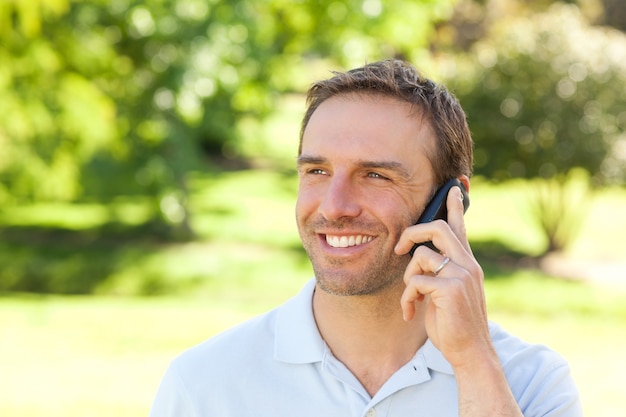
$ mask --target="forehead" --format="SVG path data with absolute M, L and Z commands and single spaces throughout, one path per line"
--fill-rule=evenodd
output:
M 419 110 L 409 103 L 392 97 L 367 94 L 350 93 L 333 97 L 323 102 L 312 115 L 303 133 L 302 154 L 341 155 L 361 160 L 374 159 L 388 159 L 408 163 L 415 159 L 428 158 L 435 146 L 434 135 L 429 121 Z

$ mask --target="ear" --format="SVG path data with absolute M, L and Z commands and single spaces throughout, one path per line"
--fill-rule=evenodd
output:
M 470 189 L 470 180 L 468 176 L 467 175 L 463 175 L 459 177 L 458 176 L 458 180 L 465 186 L 466 190 L 468 193 L 469 195 Z

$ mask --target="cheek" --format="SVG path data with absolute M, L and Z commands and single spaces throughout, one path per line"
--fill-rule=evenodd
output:
M 414 216 L 414 213 L 411 213 L 409 208 L 405 205 L 396 204 L 388 206 L 379 205 L 378 217 L 382 219 L 386 219 L 387 227 L 389 231 L 395 238 L 399 238 L 400 234 L 408 227 L 412 225 Z
M 393 223 L 389 226 L 391 231 L 396 239 L 399 239 L 401 234 L 410 226 L 412 225 L 412 218 L 405 216 L 396 216 Z
M 296 203 L 296 214 L 300 216 L 310 216 L 315 211 L 316 211 L 320 203 L 323 199 L 325 190 L 321 185 L 310 181 L 300 180 L 298 187 Z
M 299 224 L 304 220 L 311 216 L 311 215 L 315 210 L 316 205 L 315 200 L 309 193 L 300 192 L 297 198 L 295 208 L 296 219 Z

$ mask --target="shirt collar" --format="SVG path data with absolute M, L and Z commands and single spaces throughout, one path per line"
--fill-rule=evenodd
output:
M 309 363 L 320 362 L 324 359 L 325 343 L 320 334 L 313 315 L 312 304 L 312 299 L 315 286 L 315 279 L 308 281 L 302 290 L 293 298 L 289 300 L 279 309 L 276 322 L 275 359 L 281 361 L 289 363 Z M 452 375 L 453 371 L 451 366 L 440 351 L 428 339 L 416 354 L 414 361 L 421 357 L 425 365 L 432 370 Z
M 295 297 L 289 300 L 278 310 L 276 322 L 275 359 L 281 361 L 289 363 L 305 363 L 322 362 L 325 344 L 318 330 L 312 311 L 312 298 L 315 287 L 315 280 L 311 279 Z
M 418 352 L 417 356 L 421 355 L 427 367 L 435 371 L 448 374 L 453 376 L 453 370 L 450 364 L 445 358 L 441 352 L 434 345 L 429 338 L 426 342 Z

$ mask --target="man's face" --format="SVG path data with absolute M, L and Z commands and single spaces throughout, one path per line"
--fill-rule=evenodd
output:
M 403 230 L 417 220 L 433 189 L 433 170 L 427 154 L 432 152 L 435 143 L 432 131 L 426 119 L 412 111 L 410 104 L 395 99 L 351 94 L 334 97 L 323 102 L 312 116 L 304 132 L 301 155 L 298 160 L 299 186 L 296 215 L 301 240 L 311 260 L 318 284 L 322 290 L 339 295 L 356 295 L 373 294 L 401 280 L 409 259 L 407 255 L 397 256 L 393 250 Z

